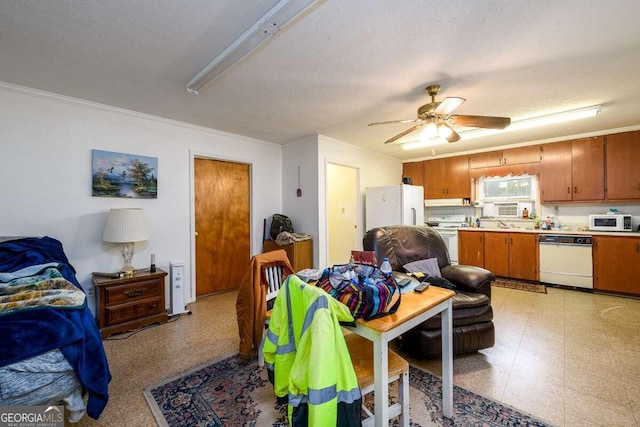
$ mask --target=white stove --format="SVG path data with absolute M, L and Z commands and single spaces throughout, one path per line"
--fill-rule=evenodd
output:
M 467 215 L 446 215 L 444 216 L 434 216 L 428 217 L 426 223 L 433 224 L 432 226 L 442 237 L 447 247 L 452 265 L 458 265 L 458 241 L 457 230 L 460 228 L 467 227 Z
M 431 224 L 438 224 L 432 227 L 438 229 L 441 228 L 459 228 L 468 226 L 467 221 L 468 216 L 464 215 L 448 215 L 444 216 L 432 216 L 427 218 L 427 222 Z

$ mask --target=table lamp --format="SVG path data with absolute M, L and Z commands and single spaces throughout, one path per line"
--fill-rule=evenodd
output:
M 120 209 L 111 209 L 107 218 L 102 240 L 106 242 L 123 244 L 121 252 L 124 260 L 124 264 L 121 271 L 127 276 L 131 276 L 135 274 L 135 269 L 131 263 L 134 252 L 135 242 L 147 240 L 149 237 L 148 227 L 143 209 L 138 208 L 124 208 Z

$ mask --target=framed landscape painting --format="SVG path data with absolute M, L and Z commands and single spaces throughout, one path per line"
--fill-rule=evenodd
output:
M 158 158 L 152 157 L 98 150 L 92 150 L 92 196 L 105 197 L 134 198 L 157 198 Z

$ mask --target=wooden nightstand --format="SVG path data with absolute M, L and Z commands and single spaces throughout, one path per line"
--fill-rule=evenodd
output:
M 133 330 L 154 323 L 165 323 L 169 320 L 165 307 L 165 297 L 164 284 L 167 273 L 160 269 L 152 273 L 146 269 L 136 270 L 136 276 L 120 278 L 110 278 L 93 275 L 93 283 L 96 289 L 96 293 L 98 312 L 98 323 L 103 340 L 115 333 Z

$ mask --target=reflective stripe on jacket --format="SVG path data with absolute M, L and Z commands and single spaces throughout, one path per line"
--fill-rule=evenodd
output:
M 275 393 L 280 402 L 288 400 L 289 422 L 291 426 L 361 426 L 361 395 L 356 376 L 339 321 L 352 322 L 353 318 L 347 307 L 330 296 L 320 289 L 305 283 L 295 275 L 290 275 L 275 300 L 268 333 L 263 352 L 270 379 L 273 383 Z

